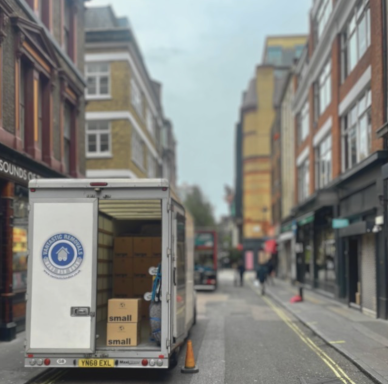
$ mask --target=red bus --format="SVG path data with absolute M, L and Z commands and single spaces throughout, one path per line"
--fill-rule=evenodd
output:
M 200 229 L 195 231 L 194 267 L 194 285 L 196 290 L 215 290 L 217 286 L 217 232 L 213 230 Z

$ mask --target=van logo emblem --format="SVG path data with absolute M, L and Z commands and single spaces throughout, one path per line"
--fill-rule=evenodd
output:
M 79 269 L 82 264 L 84 256 L 84 251 L 81 242 L 73 235 L 65 233 L 61 233 L 50 237 L 43 246 L 42 251 L 42 260 L 45 267 L 44 272 L 50 276 L 59 279 L 67 279 L 76 276 L 81 270 Z

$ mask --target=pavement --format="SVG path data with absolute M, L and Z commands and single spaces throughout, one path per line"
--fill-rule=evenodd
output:
M 85 384 L 158 383 L 181 384 L 233 384 L 237 383 L 268 384 L 373 384 L 372 380 L 350 361 L 316 335 L 300 321 L 267 296 L 263 297 L 247 283 L 244 287 L 234 287 L 232 271 L 220 271 L 218 289 L 214 292 L 198 292 L 197 306 L 198 316 L 197 323 L 190 332 L 199 373 L 190 375 L 182 374 L 179 369 L 184 363 L 185 355 L 184 350 L 180 353 L 178 367 L 169 371 L 124 369 L 85 369 L 53 370 L 50 378 L 31 380 L 35 384 Z M 0 360 L 0 378 L 3 366 Z
M 29 369 L 23 367 L 24 361 L 24 345 L 25 333 L 23 332 L 17 335 L 16 339 L 10 342 L 0 342 L 0 384 L 23 384 L 45 370 L 44 368 L 40 369 Z
M 304 301 L 300 303 L 290 303 L 290 298 L 297 294 L 297 288 L 283 281 L 276 279 L 273 285 L 268 284 L 266 293 L 317 335 L 351 361 L 365 373 L 379 383 L 388 384 L 388 321 L 372 318 L 358 311 L 329 298 L 305 289 L 304 294 Z

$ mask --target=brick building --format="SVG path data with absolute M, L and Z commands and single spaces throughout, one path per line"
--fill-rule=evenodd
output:
M 296 279 L 316 289 L 338 298 L 361 310 L 375 316 L 387 318 L 386 268 L 380 269 L 378 265 L 386 265 L 385 241 L 381 226 L 383 211 L 379 196 L 383 193 L 381 173 L 381 167 L 387 160 L 386 142 L 378 134 L 386 122 L 386 85 L 385 74 L 386 16 L 385 0 L 366 1 L 315 0 L 310 13 L 310 31 L 308 43 L 296 68 L 296 84 L 294 101 L 292 106 L 295 114 L 295 190 L 293 214 L 296 237 Z
M 15 331 L 24 329 L 27 256 L 28 180 L 41 177 L 79 177 L 85 174 L 84 149 L 84 81 L 83 76 L 84 24 L 84 2 L 80 0 L 0 0 L 0 207 L 0 340 L 10 340 L 15 337 Z
M 86 41 L 85 72 L 88 83 L 87 87 L 86 138 L 87 177 L 152 178 L 166 176 L 174 185 L 175 181 L 175 142 L 172 123 L 164 117 L 162 106 L 162 85 L 150 78 L 133 31 L 127 18 L 117 18 L 110 6 L 88 7 L 86 15 Z

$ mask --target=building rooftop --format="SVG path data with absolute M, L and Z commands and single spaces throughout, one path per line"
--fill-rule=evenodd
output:
M 104 6 L 100 7 L 87 7 L 85 14 L 85 29 L 109 29 L 122 27 L 126 27 L 128 25 L 122 25 L 121 17 L 118 19 L 115 15 L 113 10 L 111 6 Z

